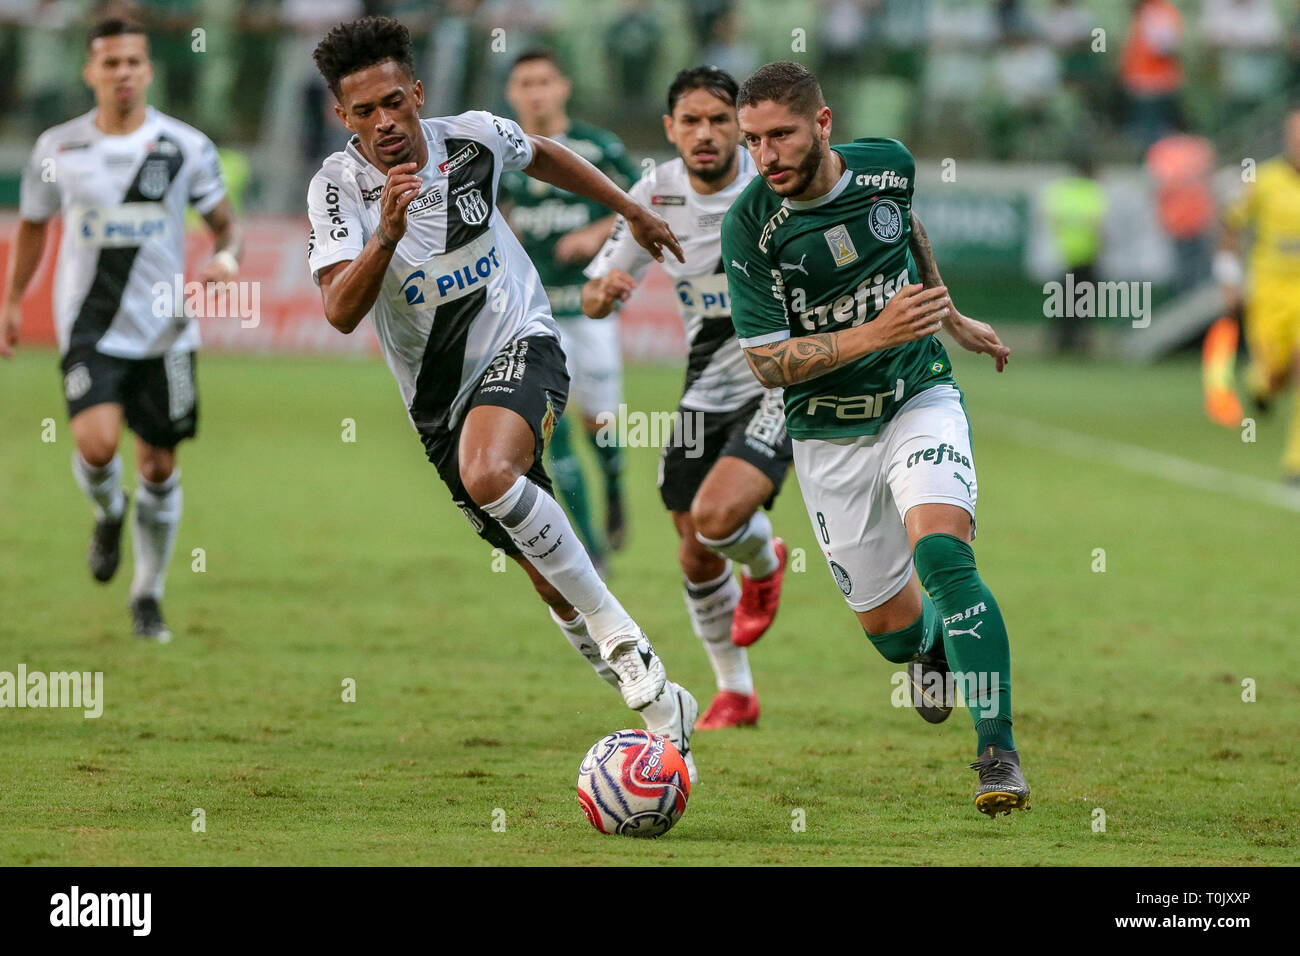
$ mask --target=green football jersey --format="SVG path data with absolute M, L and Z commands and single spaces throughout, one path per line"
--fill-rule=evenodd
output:
M 916 162 L 903 143 L 888 138 L 863 138 L 832 148 L 844 158 L 847 170 L 828 194 L 806 202 L 781 199 L 760 176 L 753 180 L 729 210 L 722 225 L 722 256 L 732 303 L 732 318 L 742 347 L 750 348 L 797 337 L 850 328 L 874 320 L 897 289 L 920 280 L 909 248 L 911 204 Z M 907 344 L 875 352 L 814 379 L 784 388 L 787 430 L 794 439 L 833 438 L 876 434 L 908 398 L 934 385 L 955 384 L 946 350 L 934 335 Z
M 504 171 L 500 177 L 499 194 L 501 200 L 510 203 L 509 222 L 520 236 L 523 247 L 539 273 L 556 318 L 581 316 L 581 290 L 587 279 L 583 272 L 587 262 L 559 262 L 554 255 L 554 247 L 560 236 L 610 215 L 611 211 L 602 205 L 528 176 L 520 171 Z M 627 189 L 639 175 L 620 140 L 612 133 L 577 120 L 571 120 L 568 132 L 554 138 L 592 163 L 622 188 Z

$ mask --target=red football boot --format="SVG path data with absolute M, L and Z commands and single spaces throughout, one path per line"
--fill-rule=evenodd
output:
M 747 695 L 732 691 L 719 691 L 705 712 L 695 723 L 695 730 L 705 730 L 757 724 L 760 712 L 758 699 L 756 694 Z
M 783 540 L 778 537 L 772 540 L 779 562 L 777 570 L 766 578 L 755 580 L 742 573 L 742 592 L 733 614 L 731 637 L 733 644 L 744 647 L 753 644 L 766 632 L 773 622 L 779 606 L 783 577 L 787 562 L 787 549 Z

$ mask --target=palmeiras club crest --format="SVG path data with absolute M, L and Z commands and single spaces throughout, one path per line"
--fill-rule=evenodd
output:
M 464 222 L 469 225 L 477 225 L 486 220 L 490 212 L 490 208 L 484 199 L 479 189 L 475 188 L 456 198 L 456 206 Z

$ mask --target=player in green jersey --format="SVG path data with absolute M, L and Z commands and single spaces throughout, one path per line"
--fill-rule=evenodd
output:
M 608 413 L 616 419 L 621 398 L 622 372 L 618 322 L 597 322 L 582 315 L 581 294 L 586 278 L 583 271 L 609 235 L 615 219 L 604 206 L 516 172 L 506 171 L 501 174 L 500 195 L 507 200 L 506 216 L 540 275 L 560 328 L 571 377 L 571 404 L 578 406 L 606 483 L 606 538 L 615 551 L 622 545 L 627 530 L 620 483 L 624 459 L 618 442 L 597 441 L 602 413 Z M 569 147 L 626 189 L 638 176 L 620 140 L 612 133 L 568 117 L 565 107 L 572 87 L 554 54 L 538 48 L 523 53 L 515 60 L 508 79 L 507 98 L 525 133 L 549 136 Z M 550 441 L 551 472 L 579 533 L 599 567 L 602 562 L 602 540 L 592 526 L 580 462 L 570 443 L 570 428 L 562 417 Z
M 993 356 L 1000 372 L 1010 355 L 990 326 L 959 314 L 942 283 L 926 235 L 910 206 L 917 171 L 911 153 L 897 140 L 870 137 L 830 147 L 831 116 L 816 78 L 798 63 L 782 62 L 762 66 L 741 87 L 737 102 L 741 132 L 760 174 L 729 209 L 722 227 L 722 249 L 736 331 L 755 375 L 768 388 L 784 388 L 787 428 L 794 441 L 794 464 L 810 519 L 835 581 L 873 644 L 890 662 L 907 663 L 917 709 L 931 723 L 949 716 L 958 684 L 975 721 L 979 778 L 975 807 L 991 816 L 1028 806 L 1029 793 L 1012 736 L 1009 641 L 999 606 L 977 571 L 973 550 L 977 488 L 969 424 L 939 332 L 942 327 L 963 348 Z

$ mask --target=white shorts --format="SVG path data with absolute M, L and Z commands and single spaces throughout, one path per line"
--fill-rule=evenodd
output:
M 618 320 L 614 317 L 598 320 L 585 317 L 557 319 L 570 378 L 569 404 L 576 407 L 584 417 L 595 419 L 602 411 L 616 414 L 622 399 L 622 360 Z
M 974 522 L 977 487 L 968 420 L 955 387 L 935 386 L 909 399 L 877 435 L 838 439 L 794 441 L 794 466 L 815 536 L 846 602 L 856 611 L 868 611 L 886 602 L 904 587 L 913 573 L 913 555 L 903 521 L 908 509 L 923 503 L 947 503 L 968 510 Z

